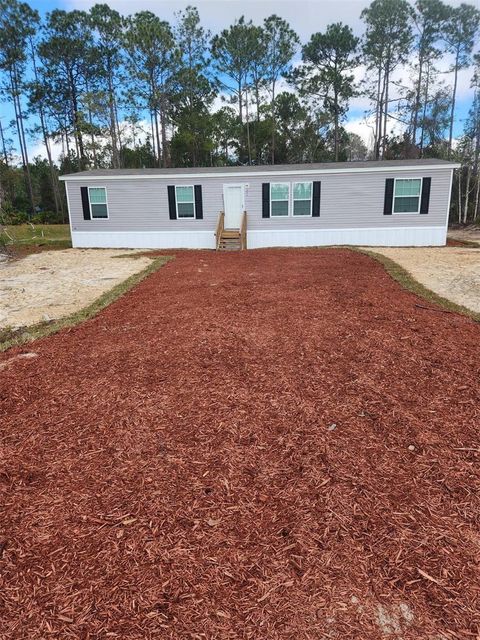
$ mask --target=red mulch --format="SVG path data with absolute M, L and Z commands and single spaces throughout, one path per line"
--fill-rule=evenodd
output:
M 239 253 L 184 252 L 94 319 L 75 328 L 2 355 L 3 363 L 21 352 L 35 352 L 38 357 L 11 360 L 0 372 L 0 549 L 0 638 L 5 639 L 294 639 L 477 639 L 480 628 L 480 467 L 479 431 L 480 327 L 465 317 L 415 307 L 418 298 L 402 290 L 373 259 L 347 250 L 270 250 Z

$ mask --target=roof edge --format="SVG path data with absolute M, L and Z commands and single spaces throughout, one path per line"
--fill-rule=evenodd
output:
M 322 169 L 317 167 L 309 169 L 285 169 L 262 171 L 242 171 L 238 174 L 244 177 L 291 175 L 299 175 L 313 173 L 319 174 L 350 173 L 363 173 L 397 171 L 423 170 L 450 169 L 457 169 L 461 167 L 460 163 L 446 161 L 439 164 L 404 164 L 396 166 L 392 165 L 363 167 L 339 167 Z M 124 169 L 125 173 L 108 175 L 88 175 L 88 171 L 59 176 L 59 181 L 91 181 L 133 179 L 175 179 L 217 177 L 217 178 L 235 176 L 235 171 L 223 172 L 213 172 L 203 173 L 196 171 L 181 173 L 174 173 L 175 169 L 171 169 L 172 173 L 147 173 L 143 174 L 135 173 L 128 174 L 128 169 Z

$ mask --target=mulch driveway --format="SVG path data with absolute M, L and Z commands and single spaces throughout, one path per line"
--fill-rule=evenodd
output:
M 479 427 L 480 327 L 464 317 L 417 307 L 418 298 L 400 289 L 379 264 L 358 252 L 330 250 L 270 250 L 239 253 L 179 252 L 176 258 L 95 318 L 75 328 L 2 355 L 0 377 L 0 639 L 262 639 L 476 639 L 480 629 Z M 13 359 L 16 354 L 29 351 L 37 357 Z

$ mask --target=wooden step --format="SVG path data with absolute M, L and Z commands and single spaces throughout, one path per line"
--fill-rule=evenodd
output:
M 219 250 L 230 251 L 236 251 L 241 249 L 241 243 L 239 239 L 233 239 L 235 238 L 227 239 L 229 238 L 226 239 L 222 237 L 220 241 L 218 246 Z
M 223 229 L 220 236 L 218 246 L 218 250 L 225 251 L 237 251 L 241 250 L 241 235 L 239 229 Z

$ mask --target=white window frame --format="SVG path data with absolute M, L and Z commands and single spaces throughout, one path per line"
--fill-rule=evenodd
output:
M 291 209 L 292 213 L 292 217 L 303 218 L 312 217 L 313 207 L 313 181 L 298 181 L 292 183 L 291 195 L 292 203 Z M 294 193 L 296 184 L 311 184 L 311 195 L 309 199 L 304 199 L 295 198 Z M 294 208 L 295 201 L 306 201 L 308 200 L 310 201 L 310 211 L 308 215 L 302 214 L 295 214 L 295 206 Z
M 195 220 L 196 218 L 195 190 L 194 185 L 182 184 L 178 184 L 180 185 L 175 185 L 175 194 L 176 216 L 177 220 Z M 193 216 L 179 216 L 178 211 L 178 205 L 177 188 L 184 188 L 188 187 L 192 189 L 193 199 Z M 183 204 L 188 204 L 184 202 Z
M 90 219 L 98 221 L 104 221 L 109 219 L 109 211 L 108 196 L 108 192 L 106 186 L 102 186 L 98 185 L 100 186 L 88 187 L 88 194 L 90 213 Z M 98 189 L 103 188 L 105 192 L 105 204 L 107 208 L 107 217 L 96 217 L 93 215 L 91 199 L 90 198 L 90 189 Z M 92 204 L 98 204 L 97 202 Z
M 291 207 L 290 199 L 291 199 L 291 182 L 271 182 L 269 191 L 270 209 L 270 217 L 286 218 L 290 217 L 291 213 L 290 211 Z M 285 185 L 288 187 L 287 208 L 287 215 L 273 214 L 272 202 L 285 202 L 285 200 L 272 200 L 272 185 Z
M 421 203 L 421 199 L 423 188 L 423 177 L 415 176 L 402 178 L 394 178 L 394 185 L 392 205 L 392 215 L 417 215 L 420 213 Z M 416 212 L 412 211 L 404 212 L 395 212 L 395 199 L 397 198 L 417 197 L 415 196 L 395 196 L 396 189 L 396 185 L 397 181 L 404 181 L 406 180 L 420 180 L 420 192 L 418 198 L 418 208 Z

